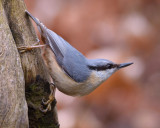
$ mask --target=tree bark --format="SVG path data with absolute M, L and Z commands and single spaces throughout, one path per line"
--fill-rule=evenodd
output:
M 4 2 L 5 1 L 0 1 L 0 128 L 9 128 L 28 127 L 28 110 L 25 98 L 25 82 L 22 68 L 19 54 L 16 47 L 14 38 L 13 38 L 11 30 L 8 24 L 8 20 L 6 16 L 6 13 L 3 6 Z
M 31 52 L 27 52 L 20 55 L 16 47 L 25 46 L 31 46 L 37 42 L 37 38 L 32 25 L 28 17 L 26 16 L 25 11 L 26 8 L 23 0 L 0 0 L 0 128 L 25 128 L 29 127 L 28 114 L 28 109 L 25 98 L 25 87 L 28 92 L 26 93 L 29 109 L 29 113 L 30 127 L 40 127 L 43 125 L 33 123 L 35 119 L 41 121 L 47 119 L 49 115 L 45 114 L 45 115 L 39 111 L 39 107 L 41 102 L 41 98 L 46 97 L 50 91 L 46 90 L 49 86 L 48 82 L 49 78 L 46 68 L 42 59 L 41 54 L 39 49 L 32 50 Z M 49 127 L 49 125 L 54 128 L 54 124 L 58 124 L 57 115 L 55 116 L 56 111 L 52 111 L 50 116 L 53 116 L 51 120 L 44 124 L 45 127 Z M 37 90 L 33 90 L 36 88 L 40 88 L 40 91 L 38 95 L 35 95 Z M 31 99 L 35 99 L 37 101 L 36 103 Z M 41 114 L 37 116 L 37 112 Z M 36 87 L 33 89 L 34 85 Z M 38 80 L 37 78 L 38 75 Z M 34 107 L 34 112 L 33 110 Z M 38 123 L 40 122 L 35 122 Z

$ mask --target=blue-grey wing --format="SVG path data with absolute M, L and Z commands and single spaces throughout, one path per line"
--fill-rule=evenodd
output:
M 86 60 L 84 56 L 77 50 L 74 48 L 66 41 L 54 32 L 46 28 L 38 19 L 33 16 L 27 11 L 25 12 L 34 20 L 37 25 L 42 37 L 45 38 L 45 43 L 47 43 L 48 44 L 55 55 L 58 63 L 61 67 L 66 73 L 69 76 L 74 80 L 77 82 L 82 82 L 86 80 L 89 77 L 90 71 L 87 66 L 86 64 Z
M 47 35 L 48 45 L 49 45 L 51 49 L 54 53 L 57 59 L 59 59 L 63 60 L 65 52 L 65 48 L 64 48 L 62 40 L 61 42 L 61 37 L 59 36 L 54 32 L 48 29 L 47 30 Z
M 50 47 L 54 53 L 56 57 L 56 59 L 58 63 L 61 67 L 66 73 L 69 76 L 74 80 L 77 82 L 82 82 L 86 80 L 89 77 L 90 71 L 87 66 L 86 63 L 86 58 L 77 50 L 73 47 L 66 41 L 61 37 L 54 32 L 48 29 L 47 28 L 48 38 L 48 43 Z

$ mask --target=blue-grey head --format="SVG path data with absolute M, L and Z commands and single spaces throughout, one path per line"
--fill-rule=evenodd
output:
M 118 64 L 114 63 L 111 61 L 104 59 L 88 59 L 88 66 L 91 71 L 92 69 L 92 73 L 93 71 L 96 75 L 98 77 L 102 80 L 102 82 L 107 79 L 115 72 L 120 69 L 128 66 L 134 63 L 124 63 Z

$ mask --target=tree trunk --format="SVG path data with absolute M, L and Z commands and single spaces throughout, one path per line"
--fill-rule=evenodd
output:
M 26 8 L 23 0 L 0 0 L 0 128 L 22 128 L 29 127 L 28 114 L 28 109 L 25 98 L 25 86 L 27 93 L 26 93 L 29 109 L 29 113 L 30 127 L 39 127 L 43 126 L 37 121 L 41 121 L 41 123 L 45 123 L 42 125 L 46 127 L 55 126 L 52 124 L 57 124 L 57 117 L 54 115 L 57 111 L 52 111 L 49 117 L 54 116 L 50 120 L 46 120 L 47 122 L 40 120 L 48 119 L 48 114 L 44 114 L 39 111 L 39 107 L 41 102 L 41 98 L 46 97 L 49 92 L 46 88 L 50 85 L 45 81 L 49 81 L 49 76 L 47 72 L 43 61 L 39 49 L 32 50 L 31 52 L 27 52 L 20 55 L 16 47 L 23 46 L 29 46 L 34 44 L 38 41 L 32 25 L 28 17 L 26 16 L 25 11 Z M 40 91 L 37 96 L 37 89 L 38 87 Z M 38 123 L 40 124 L 35 124 L 34 122 Z M 37 76 L 39 76 L 37 80 Z M 33 102 L 38 101 L 35 103 Z

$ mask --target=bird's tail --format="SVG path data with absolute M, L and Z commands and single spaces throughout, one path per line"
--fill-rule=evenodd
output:
M 25 11 L 33 20 L 37 25 L 40 25 L 42 23 L 38 20 L 40 19 L 35 18 L 31 13 L 26 10 Z
M 38 20 L 40 19 L 34 17 L 31 13 L 26 10 L 25 11 L 33 20 L 37 25 L 38 26 L 40 30 L 39 31 L 44 33 L 46 30 L 46 26 L 42 23 Z M 41 32 L 41 34 L 42 34 L 42 33 Z

